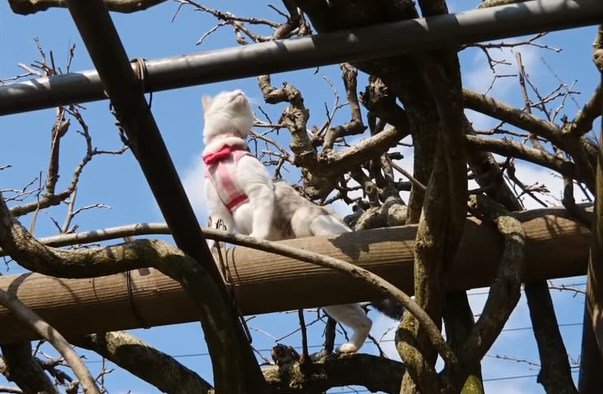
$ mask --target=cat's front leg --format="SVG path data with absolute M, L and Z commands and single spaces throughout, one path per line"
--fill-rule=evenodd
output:
M 240 159 L 237 168 L 237 178 L 248 196 L 251 210 L 251 227 L 249 235 L 258 239 L 269 239 L 274 218 L 275 203 L 274 186 L 271 178 L 266 168 L 259 160 L 252 156 L 247 156 Z
M 254 190 L 253 196 L 250 196 L 250 200 L 253 208 L 252 229 L 250 236 L 260 239 L 269 239 L 274 213 L 274 194 L 272 184 L 267 185 L 263 185 Z
M 205 188 L 207 200 L 207 204 L 211 220 L 211 227 L 230 232 L 234 232 L 235 226 L 233 217 L 229 209 L 224 204 L 220 198 L 213 184 L 209 179 L 205 179 Z

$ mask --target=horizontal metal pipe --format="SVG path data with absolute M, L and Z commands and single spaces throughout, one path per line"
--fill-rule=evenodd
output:
M 596 24 L 603 20 L 603 0 L 537 0 L 523 3 L 377 25 L 355 29 L 321 34 L 300 38 L 261 43 L 201 53 L 147 61 L 148 76 L 145 81 L 145 91 L 159 91 L 259 75 L 295 70 L 347 61 L 357 61 L 417 52 L 426 50 L 542 32 Z M 80 72 L 26 81 L 0 86 L 0 115 L 18 113 L 72 103 L 78 103 L 106 99 L 100 79 L 95 71 Z

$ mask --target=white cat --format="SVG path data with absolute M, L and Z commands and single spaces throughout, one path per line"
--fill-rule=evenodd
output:
M 205 187 L 209 211 L 214 223 L 221 219 L 228 231 L 235 231 L 261 239 L 278 240 L 319 235 L 338 234 L 351 231 L 343 222 L 325 209 L 316 205 L 305 199 L 290 186 L 283 182 L 273 182 L 265 166 L 248 152 L 246 137 L 253 126 L 253 114 L 248 100 L 240 89 L 230 92 L 223 92 L 212 98 L 205 95 L 202 99 L 205 119 L 204 138 L 205 146 L 203 157 L 206 167 Z M 368 336 L 372 323 L 358 303 L 323 307 L 333 319 L 353 329 L 352 339 L 338 349 L 343 353 L 352 353 L 358 351 Z

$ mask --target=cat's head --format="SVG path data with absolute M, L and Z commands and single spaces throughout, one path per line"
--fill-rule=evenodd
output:
M 205 122 L 204 135 L 204 141 L 207 143 L 216 136 L 233 134 L 238 137 L 246 139 L 248 133 L 253 125 L 254 118 L 249 100 L 241 90 L 222 92 L 213 97 L 207 96 L 203 96 L 202 101 Z

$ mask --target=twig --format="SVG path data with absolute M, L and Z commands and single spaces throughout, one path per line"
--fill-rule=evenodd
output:
M 40 11 L 44 11 L 50 8 L 65 8 L 66 4 L 64 0 L 12 0 L 8 3 L 16 14 L 26 15 L 35 13 Z M 131 13 L 143 10 L 165 2 L 167 0 L 104 0 L 105 3 L 109 10 L 116 12 Z
M 298 309 L 298 315 L 299 321 L 302 340 L 302 357 L 300 360 L 300 364 L 304 364 L 306 363 L 311 362 L 310 356 L 308 350 L 308 340 L 307 335 L 306 326 L 303 309 Z
M 325 339 L 324 344 L 324 349 L 327 354 L 333 353 L 334 347 L 336 328 L 337 323 L 334 319 L 327 315 L 327 320 L 324 331 L 324 335 Z
M 424 185 L 417 179 L 411 174 L 403 168 L 394 163 L 392 163 L 392 167 L 403 175 L 408 179 L 410 180 L 413 185 L 424 191 L 426 191 L 426 186 Z

